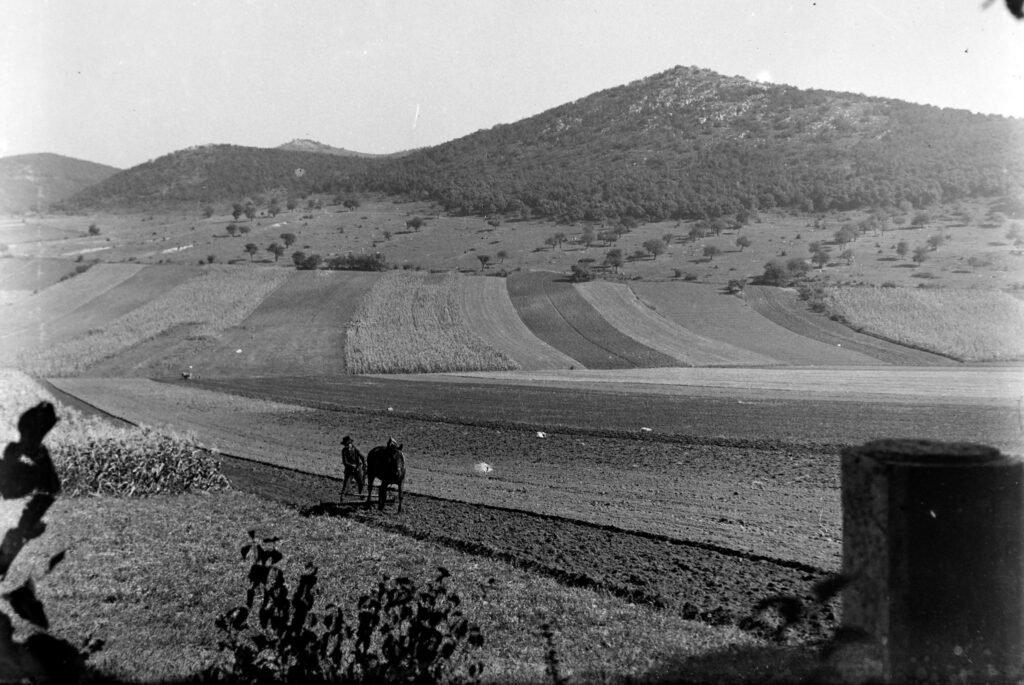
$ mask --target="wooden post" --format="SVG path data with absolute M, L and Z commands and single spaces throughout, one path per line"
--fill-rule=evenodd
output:
M 1024 672 L 1024 514 L 1022 507 L 1024 462 L 990 447 L 917 440 L 881 440 L 845 450 L 842 455 L 843 574 L 852 580 L 843 592 L 843 627 L 863 629 L 874 645 L 862 654 L 862 676 L 896 683 L 924 679 L 951 683 L 950 677 L 982 680 L 1019 678 Z

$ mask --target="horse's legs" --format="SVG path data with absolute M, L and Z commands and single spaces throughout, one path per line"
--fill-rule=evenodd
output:
M 368 508 L 370 506 L 372 498 L 372 491 L 374 476 L 367 476 L 367 499 L 365 500 L 364 507 Z
M 379 489 L 379 503 L 378 507 L 380 511 L 383 511 L 385 508 L 389 483 L 386 483 L 382 478 L 381 485 Z
M 400 514 L 402 511 L 402 499 L 403 485 L 402 480 L 398 480 L 398 513 Z

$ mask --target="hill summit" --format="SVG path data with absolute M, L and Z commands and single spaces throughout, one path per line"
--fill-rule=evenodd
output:
M 287 143 L 280 145 L 275 149 L 291 151 L 319 153 L 343 156 L 368 157 L 377 157 L 378 155 L 353 151 L 342 148 L 335 147 L 309 139 L 293 139 Z

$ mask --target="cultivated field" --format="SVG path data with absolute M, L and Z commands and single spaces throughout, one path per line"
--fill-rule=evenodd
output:
M 457 370 L 490 370 L 518 368 L 518 364 L 510 357 L 491 347 L 473 331 L 472 322 L 461 309 L 459 275 L 452 273 L 437 275 L 418 272 L 395 272 L 384 276 L 376 282 L 347 326 L 346 365 L 352 373 L 430 373 Z
M 639 300 L 628 285 L 606 282 L 595 282 L 576 285 L 578 293 L 597 310 L 598 314 L 623 334 L 633 338 L 687 366 L 711 366 L 734 365 L 759 366 L 771 365 L 775 363 L 773 359 L 740 348 L 723 341 L 705 338 L 667 319 Z
M 830 288 L 825 293 L 825 307 L 855 328 L 903 345 L 925 349 L 963 361 L 1004 361 L 1024 358 L 1024 302 L 1003 292 L 955 290 L 913 290 L 890 288 Z
M 187 327 L 189 336 L 200 338 L 213 335 L 239 323 L 274 289 L 286 280 L 288 271 L 252 271 L 212 268 L 141 306 L 107 323 L 101 330 L 40 350 L 22 354 L 20 365 L 40 376 L 58 376 L 79 373 L 94 364 L 175 328 Z
M 503 353 L 516 362 L 520 368 L 531 369 L 582 367 L 581 363 L 556 349 L 533 334 L 520 318 L 510 299 L 504 278 L 469 277 L 458 279 L 461 310 L 465 319 L 471 323 L 473 330 L 491 346 Z
M 808 304 L 799 299 L 797 292 L 793 289 L 762 286 L 749 286 L 746 291 L 746 299 L 753 309 L 766 318 L 802 336 L 864 355 L 882 363 L 914 366 L 953 365 L 956 361 L 931 352 L 913 349 L 872 336 L 859 333 L 823 314 L 812 312 Z

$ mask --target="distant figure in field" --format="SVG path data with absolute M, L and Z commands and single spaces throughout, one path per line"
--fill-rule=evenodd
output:
M 181 375 L 183 380 L 190 380 L 192 376 L 192 366 L 190 365 L 187 370 L 183 371 L 182 371 Z
M 366 457 L 357 449 L 350 435 L 346 435 L 342 440 L 342 458 L 344 470 L 343 485 L 342 483 L 340 501 L 343 501 L 345 491 L 350 478 L 354 480 L 360 495 L 363 489 L 367 465 Z
M 365 504 L 369 507 L 372 497 L 372 489 L 375 478 L 382 482 L 379 489 L 379 509 L 383 510 L 386 502 L 388 486 L 396 483 L 398 492 L 398 514 L 402 511 L 403 482 L 405 475 L 405 462 L 402 445 L 397 443 L 393 438 L 389 437 L 387 444 L 383 446 L 377 446 L 370 450 L 367 456 L 367 476 L 368 496 Z

